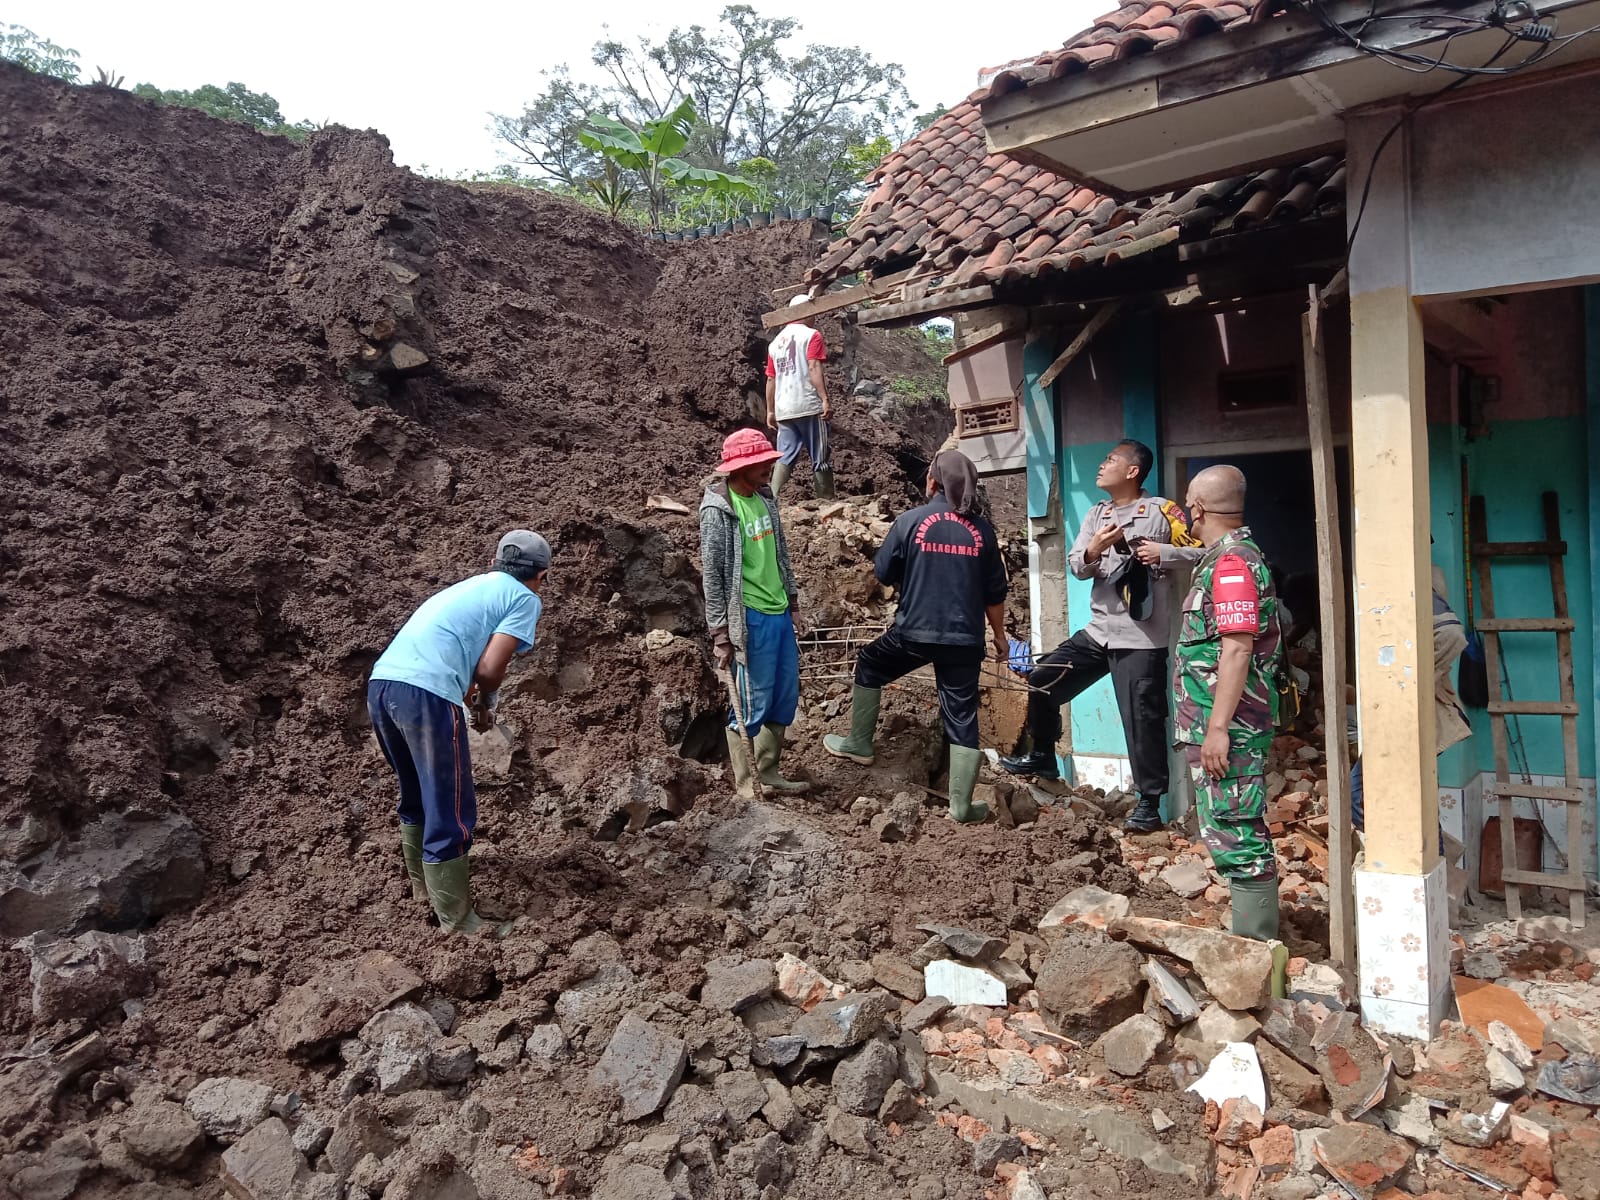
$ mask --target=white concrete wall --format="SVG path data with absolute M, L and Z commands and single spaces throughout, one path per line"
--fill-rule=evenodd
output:
M 1531 76 L 1522 88 L 1478 94 L 1470 90 L 1420 109 L 1414 116 L 1409 138 L 1395 137 L 1384 155 L 1409 154 L 1412 292 L 1418 296 L 1492 292 L 1600 279 L 1600 150 L 1600 72 L 1590 72 L 1546 82 Z M 1351 206 L 1359 201 L 1358 171 L 1351 171 Z M 1370 236 L 1365 222 L 1359 237 Z

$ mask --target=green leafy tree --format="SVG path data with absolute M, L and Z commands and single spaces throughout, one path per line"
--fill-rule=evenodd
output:
M 547 82 L 544 91 L 517 115 L 491 115 L 491 130 L 517 153 L 519 162 L 535 169 L 540 175 L 570 189 L 584 189 L 587 182 L 603 172 L 605 157 L 584 144 L 580 136 L 592 113 L 611 114 L 613 110 L 601 88 L 572 80 L 566 67 L 543 73 Z
M 596 115 L 590 118 L 589 126 L 580 132 L 579 139 L 585 147 L 603 156 L 613 166 L 635 172 L 644 185 L 651 227 L 659 230 L 665 200 L 671 185 L 724 198 L 740 195 L 753 195 L 755 190 L 749 182 L 729 173 L 693 165 L 682 157 L 698 120 L 693 98 L 685 96 L 669 113 L 644 123 L 638 130 L 612 118 Z
M 13 62 L 33 72 L 70 83 L 79 83 L 80 70 L 77 51 L 60 46 L 19 25 L 0 24 L 0 60 Z
M 209 84 L 193 90 L 159 89 L 148 83 L 139 84 L 133 89 L 134 95 L 163 104 L 194 108 L 220 119 L 241 122 L 261 131 L 301 140 L 316 127 L 309 122 L 287 123 L 276 100 L 268 94 L 250 91 L 243 83 L 231 82 L 224 88 Z
M 848 200 L 860 178 L 861 149 L 882 139 L 895 144 L 909 131 L 910 104 L 898 64 L 881 64 L 857 48 L 813 45 L 793 53 L 789 46 L 801 28 L 797 19 L 762 17 L 748 4 L 725 7 L 714 26 L 675 27 L 662 40 L 608 38 L 596 44 L 591 58 L 606 82 L 598 86 L 574 82 L 564 71 L 548 76 L 545 89 L 516 116 L 495 116 L 493 130 L 524 162 L 546 177 L 569 185 L 599 174 L 599 164 L 583 156 L 582 130 L 594 127 L 589 114 L 599 113 L 634 130 L 666 117 L 689 97 L 699 117 L 678 156 L 695 166 L 727 173 L 756 158 L 775 163 L 770 203 L 811 205 Z

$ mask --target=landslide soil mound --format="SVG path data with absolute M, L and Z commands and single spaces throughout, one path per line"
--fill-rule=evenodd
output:
M 103 88 L 67 87 L 0 63 L 0 352 L 9 367 L 0 398 L 0 607 L 0 832 L 31 849 L 74 833 L 100 813 L 180 810 L 198 825 L 218 883 L 226 865 L 364 837 L 373 763 L 366 749 L 363 674 L 406 615 L 431 592 L 485 566 L 499 531 L 521 524 L 544 530 L 558 551 L 537 649 L 517 671 L 503 707 L 532 800 L 582 826 L 642 793 L 692 804 L 706 773 L 677 749 L 715 753 L 716 739 L 690 734 L 721 699 L 697 646 L 645 658 L 640 638 L 653 627 L 696 636 L 701 624 L 695 519 L 646 511 L 646 496 L 665 492 L 693 508 L 719 443 L 760 401 L 769 289 L 797 278 L 825 231 L 807 221 L 669 248 L 591 211 L 535 191 L 454 186 L 397 169 L 382 136 L 338 129 L 298 144 Z M 900 490 L 920 466 L 916 444 L 847 401 L 834 426 L 839 481 L 849 491 Z M 20 1010 L 7 1005 L 0 1024 L 17 1033 Z M 5 986 L 20 983 L 14 956 L 5 956 Z M 838 324 L 823 322 L 832 345 L 847 342 Z
M 712 955 L 798 953 L 860 984 L 871 955 L 920 946 L 928 918 L 1026 930 L 1064 890 L 1121 864 L 1102 828 L 1053 809 L 1030 835 L 916 818 L 921 791 L 897 799 L 906 842 L 881 837 L 852 802 L 936 777 L 939 755 L 932 698 L 891 698 L 884 732 L 901 740 L 879 773 L 847 771 L 790 808 L 700 803 L 716 792 L 721 693 L 703 654 L 695 519 L 646 509 L 652 493 L 695 507 L 719 441 L 759 404 L 770 289 L 798 278 L 822 230 L 802 222 L 683 246 L 652 243 L 591 211 L 536 192 L 442 184 L 397 169 L 380 135 L 330 130 L 298 145 L 107 89 L 65 87 L 0 64 L 0 352 L 10 368 L 0 396 L 0 738 L 0 875 L 109 814 L 181 814 L 198 828 L 208 865 L 204 900 L 148 930 L 155 986 L 140 1002 L 79 1023 L 104 1035 L 110 1057 L 58 1102 L 57 1129 L 99 1122 L 142 1083 L 179 1095 L 205 1074 L 245 1074 L 336 1109 L 337 1061 L 293 1062 L 280 1052 L 269 1014 L 288 991 L 375 947 L 393 951 L 471 1016 L 495 1004 L 546 1014 L 565 989 L 595 973 L 579 940 L 604 929 L 651 994 L 695 995 Z M 454 946 L 428 928 L 402 883 L 392 841 L 392 779 L 368 742 L 364 674 L 395 629 L 427 594 L 486 565 L 498 533 L 515 524 L 546 531 L 557 550 L 537 649 L 513 671 L 501 710 L 511 738 L 482 782 L 478 885 L 486 908 L 532 921 L 506 944 Z M 884 376 L 900 352 L 824 319 L 828 341 L 849 351 L 831 368 L 837 469 L 844 490 L 907 500 L 944 428 L 905 433 L 847 400 L 851 354 Z M 600 1158 L 628 1132 L 576 1101 L 610 1025 L 583 1032 L 570 1088 L 535 1103 L 515 1081 L 481 1089 L 499 1145 L 534 1135 L 593 1180 Z M 41 1031 L 28 1013 L 26 955 L 0 954 L 0 1037 L 8 1051 Z M 847 549 L 801 579 L 808 611 L 859 585 L 867 551 Z M 616 811 L 687 814 L 614 843 L 593 840 Z M 830 1166 L 810 1194 L 892 1186 Z M 795 732 L 810 747 L 828 714 L 813 697 Z M 214 1153 L 185 1169 L 204 1195 L 216 1194 Z M 118 1194 L 110 1169 L 82 1196 Z M 647 650 L 653 629 L 686 636 Z M 944 1143 L 924 1171 L 955 1163 Z

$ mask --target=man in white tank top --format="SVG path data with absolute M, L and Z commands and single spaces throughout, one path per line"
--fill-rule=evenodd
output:
M 804 449 L 811 461 L 814 474 L 814 493 L 818 499 L 830 499 L 835 492 L 828 437 L 828 420 L 832 413 L 823 372 L 826 349 L 820 332 L 798 320 L 786 324 L 770 342 L 766 368 L 766 424 L 777 431 L 776 443 L 780 456 L 771 484 L 774 495 L 779 493 Z M 791 308 L 808 302 L 810 297 L 803 293 L 790 300 Z

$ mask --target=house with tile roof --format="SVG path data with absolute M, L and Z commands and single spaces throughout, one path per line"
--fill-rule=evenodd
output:
M 1180 499 L 1193 472 L 1218 460 L 1239 464 L 1251 481 L 1251 526 L 1282 569 L 1317 576 L 1328 713 L 1340 712 L 1346 673 L 1356 688 L 1368 815 L 1364 859 L 1353 873 L 1343 807 L 1343 746 L 1329 744 L 1334 875 L 1354 881 L 1332 905 L 1334 952 L 1359 970 L 1368 1021 L 1411 1036 L 1431 1032 L 1450 1001 L 1446 920 L 1452 884 L 1479 892 L 1487 837 L 1512 908 L 1546 891 L 1575 922 L 1584 918 L 1595 871 L 1594 777 L 1600 702 L 1593 562 L 1600 554 L 1600 1 L 1128 0 L 1056 49 L 980 73 L 978 89 L 882 162 L 859 211 L 804 277 L 816 311 L 852 308 L 861 324 L 909 324 L 948 315 L 957 327 L 950 382 L 962 448 L 987 470 L 1027 474 L 1034 643 L 1047 649 L 1087 620 L 1087 597 L 1065 571 L 1065 550 L 1093 501 L 1095 465 L 1125 435 L 1157 449 L 1157 490 Z M 1453 608 L 1481 632 L 1489 655 L 1489 703 L 1471 712 L 1474 737 L 1435 759 L 1430 593 L 1437 568 Z M 1425 931 L 1414 980 L 1401 990 L 1374 991 L 1382 931 L 1363 927 L 1353 900 L 1395 890 L 1416 898 L 1401 919 Z M 1112 698 L 1091 691 L 1074 703 L 1065 766 L 1099 784 L 1125 771 Z M 1468 847 L 1459 863 L 1441 861 L 1439 825 Z

